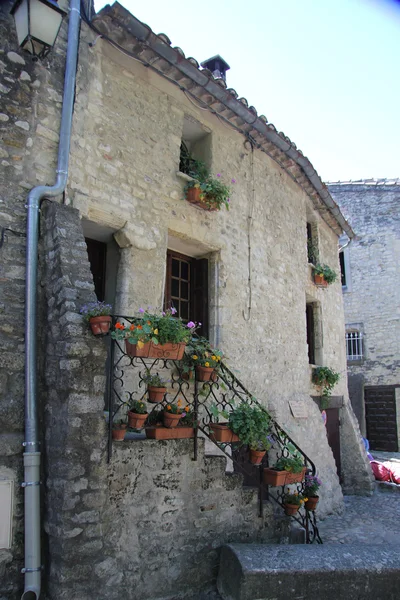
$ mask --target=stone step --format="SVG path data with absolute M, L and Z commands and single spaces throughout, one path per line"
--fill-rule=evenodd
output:
M 379 481 L 376 481 L 376 490 L 382 492 L 387 492 L 391 493 L 393 492 L 397 493 L 400 493 L 400 485 L 395 483 Z
M 383 546 L 373 545 L 348 545 L 344 546 L 328 545 L 281 546 L 253 544 L 233 544 L 222 547 L 217 587 L 223 600 L 336 600 L 340 597 L 344 600 L 398 600 L 400 587 L 400 545 Z

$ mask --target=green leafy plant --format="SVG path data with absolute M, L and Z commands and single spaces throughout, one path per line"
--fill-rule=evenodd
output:
M 148 368 L 144 377 L 143 376 L 143 381 L 150 387 L 163 388 L 167 382 L 167 381 L 162 379 L 157 373 L 153 375 Z
M 267 450 L 272 446 L 268 438 L 269 434 L 270 420 L 268 413 L 261 408 L 244 403 L 241 403 L 238 407 L 234 408 L 230 414 L 228 423 L 231 430 L 239 436 L 241 443 L 249 446 L 253 450 Z
M 318 263 L 319 264 L 316 264 L 314 268 L 314 272 L 318 275 L 322 276 L 324 279 L 328 284 L 332 284 L 337 278 L 337 273 L 327 265 Z
M 298 492 L 293 492 L 288 488 L 286 492 L 283 497 L 283 503 L 285 504 L 289 504 L 293 505 L 302 506 L 308 499 L 306 496 Z
M 194 179 L 188 182 L 185 187 L 185 193 L 189 188 L 200 188 L 200 199 L 210 208 L 217 208 L 219 211 L 223 205 L 229 210 L 230 200 L 232 189 L 222 181 L 222 176 L 219 172 L 214 178 L 210 173 L 205 164 L 201 161 L 190 159 L 190 169 L 188 174 Z M 236 179 L 231 179 L 232 184 L 236 183 Z
M 147 424 L 150 426 L 154 426 L 158 424 L 163 422 L 163 419 L 162 410 L 153 410 L 149 415 L 149 416 L 147 420 Z
M 318 259 L 319 255 L 318 248 L 317 244 L 313 243 L 312 239 L 307 239 L 307 246 L 308 262 L 313 264 L 314 265 L 318 263 Z
M 111 314 L 112 306 L 104 302 L 97 301 L 88 304 L 81 307 L 80 312 L 87 323 L 92 317 L 104 316 L 108 316 Z
M 282 471 L 284 470 L 288 472 L 295 473 L 300 473 L 304 467 L 303 460 L 301 456 L 300 456 L 295 450 L 291 456 L 283 456 L 278 459 L 273 468 L 276 470 Z
M 338 382 L 340 378 L 340 374 L 336 372 L 328 367 L 317 367 L 313 369 L 312 376 L 312 381 L 314 385 L 320 388 L 322 396 L 321 404 L 322 408 L 326 408 L 329 404 L 329 397 L 331 396 L 332 390 Z
M 213 368 L 217 368 L 219 365 L 223 357 L 223 352 L 216 348 L 212 348 L 210 343 L 206 338 L 201 337 L 197 338 L 192 338 L 192 339 L 187 346 L 186 351 L 187 356 L 185 360 L 185 366 L 189 369 L 197 366 L 201 366 Z
M 189 412 L 190 409 L 186 406 L 184 410 L 181 405 L 182 404 L 180 400 L 178 400 L 177 403 L 168 403 L 164 409 L 164 411 L 173 414 L 181 414 Z
M 180 425 L 182 426 L 189 427 L 196 427 L 197 425 L 197 421 L 196 423 L 194 412 L 189 409 L 189 407 L 185 407 L 185 408 L 182 414 L 185 414 L 182 417 L 180 421 Z
M 135 344 L 140 348 L 146 343 L 151 341 L 154 345 L 170 343 L 186 343 L 190 340 L 198 325 L 192 321 L 185 323 L 179 318 L 174 316 L 177 312 L 175 307 L 159 313 L 151 313 L 141 308 L 139 311 L 139 316 L 134 318 L 132 324 L 125 325 L 119 322 L 116 323 L 115 329 L 111 334 L 111 338 L 119 340 L 128 339 L 130 343 Z
M 143 402 L 139 400 L 133 400 L 130 404 L 130 409 L 133 413 L 140 414 L 146 414 L 147 412 L 146 404 Z

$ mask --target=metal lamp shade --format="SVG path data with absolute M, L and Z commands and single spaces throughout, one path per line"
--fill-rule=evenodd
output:
M 60 28 L 62 20 L 66 12 L 59 7 L 53 0 L 17 0 L 14 5 L 11 11 L 15 19 L 18 41 L 19 45 L 25 50 L 31 53 L 34 57 L 41 58 L 47 55 L 51 48 L 54 44 Z

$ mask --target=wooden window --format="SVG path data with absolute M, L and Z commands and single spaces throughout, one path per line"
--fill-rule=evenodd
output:
M 208 336 L 208 260 L 204 259 L 197 260 L 191 257 L 169 250 L 167 252 L 167 265 L 164 308 L 174 307 L 177 311 L 176 315 L 186 322 L 191 321 L 202 322 L 201 328 L 198 331 L 199 335 Z

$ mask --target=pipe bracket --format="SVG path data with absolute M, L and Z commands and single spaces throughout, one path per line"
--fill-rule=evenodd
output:
M 25 440 L 22 444 L 23 447 L 30 446 L 40 445 L 40 442 L 25 442 Z
M 44 568 L 43 565 L 42 566 L 35 568 L 23 568 L 21 569 L 21 573 L 30 573 L 34 572 L 43 571 Z
M 41 485 L 42 482 L 40 481 L 33 481 L 31 482 L 25 482 L 21 483 L 21 487 L 25 488 L 25 487 Z

